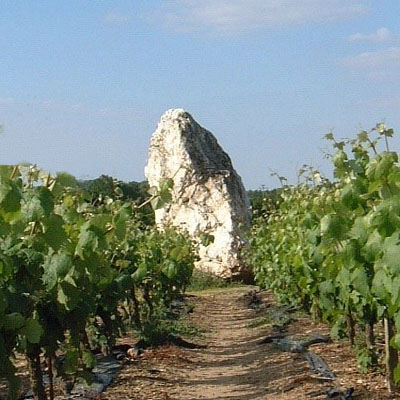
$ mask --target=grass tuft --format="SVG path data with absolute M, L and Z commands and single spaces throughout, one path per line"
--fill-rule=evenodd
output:
M 223 288 L 234 287 L 239 286 L 243 284 L 242 282 L 238 281 L 227 280 L 216 276 L 212 274 L 203 271 L 195 270 L 193 273 L 191 281 L 187 289 L 189 291 L 199 291 L 216 288 Z

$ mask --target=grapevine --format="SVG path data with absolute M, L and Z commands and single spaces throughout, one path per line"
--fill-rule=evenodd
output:
M 300 173 L 301 177 L 308 170 L 304 180 L 294 186 L 284 185 L 278 204 L 266 201 L 255 221 L 252 231 L 249 261 L 253 266 L 257 283 L 263 287 L 271 288 L 281 301 L 302 306 L 316 317 L 331 324 L 333 337 L 346 335 L 353 346 L 363 340 L 364 345 L 358 349 L 359 363 L 364 369 L 376 362 L 375 327 L 381 321 L 385 331 L 387 380 L 389 391 L 393 391 L 400 377 L 397 355 L 400 345 L 400 169 L 398 154 L 390 150 L 390 139 L 394 132 L 381 123 L 370 131 L 361 131 L 354 140 L 337 141 L 332 133 L 325 135 L 335 150 L 332 160 L 334 167 L 334 181 L 322 179 L 317 171 L 306 167 Z M 359 325 L 364 329 L 363 339 L 357 338 Z
M 142 330 L 165 312 L 172 300 L 181 294 L 190 279 L 195 259 L 195 246 L 183 235 L 170 230 L 159 232 L 152 227 L 144 227 L 140 219 L 140 207 L 133 203 L 120 200 L 117 189 L 115 199 L 108 197 L 94 200 L 91 196 L 80 190 L 74 178 L 64 173 L 54 177 L 34 166 L 0 166 L 0 376 L 9 381 L 8 399 L 18 399 L 19 386 L 12 360 L 17 353 L 25 355 L 29 366 L 31 385 L 35 399 L 54 399 L 53 380 L 55 375 L 62 376 L 70 391 L 77 379 L 91 380 L 90 370 L 97 364 L 92 350 L 99 346 L 106 353 L 111 351 L 117 337 L 128 327 Z M 153 190 L 152 202 L 159 198 L 159 204 L 168 197 L 172 182 L 165 182 L 158 192 Z M 42 364 L 46 360 L 50 384 L 49 394 L 44 388 Z M 62 353 L 64 362 L 55 362 Z

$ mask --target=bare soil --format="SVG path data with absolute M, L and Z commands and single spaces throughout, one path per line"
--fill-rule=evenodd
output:
M 206 347 L 195 349 L 185 349 L 171 345 L 145 350 L 140 356 L 130 360 L 125 360 L 123 367 L 112 384 L 102 395 L 93 397 L 98 400 L 233 400 L 278 400 L 326 399 L 328 390 L 333 387 L 354 388 L 352 399 L 363 400 L 373 400 L 400 399 L 399 395 L 389 395 L 386 390 L 384 377 L 382 371 L 363 374 L 357 368 L 354 353 L 346 341 L 311 346 L 310 350 L 322 357 L 337 377 L 335 382 L 327 381 L 311 371 L 307 363 L 300 354 L 284 352 L 273 343 L 261 344 L 262 339 L 275 333 L 272 320 L 258 327 L 254 327 L 260 320 L 264 320 L 275 306 L 279 308 L 270 292 L 262 292 L 262 306 L 258 309 L 249 308 L 249 302 L 243 296 L 255 287 L 238 287 L 193 293 L 189 300 L 195 307 L 193 313 L 187 316 L 188 322 L 202 328 L 205 333 L 200 337 L 185 339 L 191 342 Z M 307 316 L 297 313 L 291 315 L 291 321 L 286 327 L 285 335 L 298 340 L 304 339 L 316 334 L 329 335 L 329 329 L 323 324 L 314 322 Z M 19 374 L 22 379 L 24 392 L 28 391 L 28 378 L 25 362 L 19 360 Z M 121 343 L 133 345 L 137 339 L 131 336 L 126 336 Z M 0 382 L 0 399 L 5 398 L 6 390 L 5 382 Z M 64 399 L 63 395 L 57 390 L 57 399 Z
M 250 287 L 243 287 L 196 293 L 192 301 L 195 305 L 194 313 L 189 317 L 190 322 L 202 327 L 206 332 L 202 338 L 190 339 L 208 347 L 200 349 L 183 349 L 173 346 L 166 346 L 146 351 L 141 357 L 126 364 L 113 384 L 109 387 L 104 395 L 104 399 L 169 400 L 274 400 L 326 399 L 328 389 L 339 385 L 345 388 L 354 387 L 353 399 L 361 400 L 379 400 L 400 398 L 387 393 L 382 372 L 363 374 L 358 370 L 352 350 L 346 342 L 337 342 L 311 346 L 311 350 L 323 358 L 338 378 L 335 382 L 326 381 L 312 372 L 300 354 L 283 352 L 274 344 L 258 344 L 262 339 L 273 333 L 272 324 L 265 325 L 255 328 L 251 326 L 265 315 L 265 309 L 258 310 L 250 309 L 242 297 Z M 330 334 L 325 325 L 312 322 L 307 316 L 296 316 L 287 327 L 287 335 L 300 339 L 315 334 Z M 264 292 L 264 301 L 270 304 L 274 304 L 273 296 Z

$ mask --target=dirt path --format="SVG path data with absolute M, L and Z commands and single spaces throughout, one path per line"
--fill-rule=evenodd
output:
M 271 326 L 251 327 L 260 317 L 263 311 L 256 311 L 248 307 L 242 297 L 250 288 L 236 288 L 198 294 L 192 300 L 195 305 L 195 311 L 189 320 L 205 329 L 204 338 L 193 340 L 208 347 L 200 349 L 182 349 L 171 346 L 147 351 L 142 358 L 126 366 L 115 383 L 106 392 L 106 399 L 169 400 L 249 400 L 278 399 L 282 400 L 319 399 L 327 399 L 325 391 L 333 384 L 321 380 L 311 373 L 307 364 L 299 354 L 281 352 L 274 344 L 259 344 L 260 340 L 271 333 Z M 345 387 L 355 387 L 355 399 L 388 399 L 381 374 L 364 375 L 358 372 L 351 352 L 346 343 L 334 343 L 313 346 L 312 350 L 322 355 L 338 378 L 338 382 Z M 301 338 L 314 333 L 328 333 L 326 327 L 313 323 L 306 318 L 297 318 L 288 326 L 288 335 Z
M 192 351 L 192 360 L 193 366 L 190 370 L 182 374 L 182 383 L 171 392 L 171 397 L 184 400 L 205 399 L 209 400 L 224 399 L 237 399 L 246 400 L 262 398 L 268 390 L 262 382 L 265 378 L 263 369 L 265 358 L 258 343 L 263 334 L 247 326 L 254 320 L 254 312 L 237 301 L 238 295 L 236 291 L 228 294 L 203 295 L 197 311 L 199 315 L 195 316 L 209 332 L 206 340 L 207 348 L 203 350 Z

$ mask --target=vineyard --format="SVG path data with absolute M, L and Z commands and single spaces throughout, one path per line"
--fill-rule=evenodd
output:
M 15 361 L 19 356 L 26 360 L 33 397 L 38 400 L 55 399 L 55 381 L 61 378 L 66 393 L 70 393 L 76 383 L 85 381 L 90 385 L 98 354 L 110 354 L 120 338 L 132 330 L 143 346 L 170 344 L 167 314 L 171 314 L 171 305 L 182 298 L 191 281 L 199 244 L 172 229 L 157 230 L 152 220 L 153 210 L 171 202 L 172 179 L 167 179 L 149 190 L 150 197 L 140 203 L 124 197 L 118 183 L 108 195 L 88 193 L 71 175 L 62 172 L 55 177 L 33 165 L 0 166 L 0 378 L 7 381 L 8 399 L 23 399 Z M 394 131 L 379 123 L 373 130 L 360 132 L 355 139 L 338 141 L 331 132 L 325 137 L 333 146 L 334 181 L 328 180 L 312 167 L 305 166 L 298 172 L 299 183 L 291 186 L 278 174 L 283 188 L 262 195 L 253 205 L 253 223 L 244 257 L 252 268 L 256 285 L 274 295 L 274 301 L 268 296 L 269 308 L 276 300 L 288 310 L 305 310 L 315 323 L 322 323 L 330 327 L 330 337 L 339 340 L 347 337 L 360 371 L 366 372 L 384 368 L 388 391 L 393 394 L 400 379 L 398 352 L 400 345 L 400 167 L 398 154 L 389 148 Z M 227 294 L 200 298 L 200 326 L 208 314 L 213 315 L 211 325 L 219 341 L 217 347 L 228 353 L 247 341 L 255 358 L 243 347 L 246 363 L 234 362 L 217 352 L 213 355 L 224 365 L 229 364 L 250 393 L 248 381 L 261 382 L 265 372 L 259 370 L 252 375 L 251 362 L 268 365 L 268 356 L 258 351 L 258 345 L 288 339 L 285 332 L 256 344 L 248 325 L 241 324 L 242 320 L 254 318 L 255 314 L 234 302 L 234 291 Z M 202 396 L 204 388 L 212 392 L 214 386 L 196 379 L 197 395 Z M 235 379 L 226 379 L 226 400 L 235 393 Z M 191 357 L 214 367 L 213 361 L 194 352 Z M 213 380 L 213 369 L 198 372 L 207 382 Z M 265 336 L 261 327 L 255 339 Z M 210 237 L 201 238 L 205 247 Z M 260 400 L 264 389 L 257 388 Z M 250 375 L 244 382 L 243 374 Z
M 299 185 L 287 186 L 283 177 L 279 177 L 283 185 L 278 201 L 266 200 L 255 220 L 252 230 L 250 260 L 257 284 L 271 289 L 281 302 L 304 307 L 317 319 L 321 319 L 330 325 L 332 337 L 340 338 L 347 336 L 354 349 L 360 368 L 365 371 L 378 365 L 378 358 L 384 358 L 389 392 L 395 391 L 395 383 L 400 380 L 397 352 L 400 348 L 400 172 L 398 153 L 390 150 L 390 141 L 394 130 L 386 128 L 384 124 L 379 124 L 369 132 L 363 131 L 353 140 L 337 141 L 331 132 L 325 138 L 332 143 L 335 151 L 332 157 L 335 181 L 331 182 L 321 177 L 318 171 L 306 166 L 299 173 Z M 384 334 L 385 355 L 376 347 L 375 338 L 377 332 Z
M 159 323 L 172 301 L 181 295 L 191 276 L 195 257 L 195 246 L 182 235 L 169 230 L 160 232 L 144 224 L 146 205 L 120 201 L 120 189 L 115 187 L 115 197 L 94 198 L 79 189 L 74 178 L 64 173 L 55 177 L 33 166 L 3 166 L 0 170 L 0 377 L 6 378 L 9 384 L 8 399 L 19 399 L 19 383 L 12 359 L 17 354 L 24 354 L 28 362 L 32 390 L 36 399 L 47 399 L 43 381 L 43 363 L 45 363 L 50 383 L 49 398 L 54 398 L 53 377 L 62 375 L 67 394 L 78 379 L 89 381 L 96 362 L 93 350 L 98 348 L 105 354 L 110 353 L 117 338 L 128 329 L 136 329 L 144 341 L 164 336 Z M 168 200 L 171 182 L 166 180 L 146 202 L 158 207 Z

